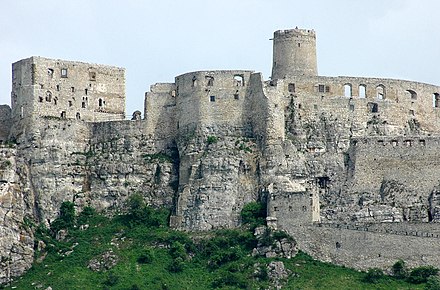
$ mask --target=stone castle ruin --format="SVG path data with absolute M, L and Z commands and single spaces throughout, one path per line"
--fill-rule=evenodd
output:
M 115 67 L 34 57 L 13 63 L 11 106 L 0 106 L 0 245 L 0 281 L 4 282 L 23 273 L 33 263 L 33 231 L 23 225 L 26 220 L 49 224 L 54 220 L 63 201 L 73 201 L 79 210 L 87 205 L 106 212 L 118 212 L 130 194 L 140 192 L 150 205 L 172 208 L 171 226 L 182 230 L 201 231 L 239 226 L 242 206 L 254 200 L 267 203 L 267 222 L 269 226 L 284 230 L 293 235 L 301 249 L 318 259 L 361 269 L 390 266 L 400 258 L 412 266 L 427 264 L 440 267 L 440 150 L 440 86 L 394 79 L 319 76 L 317 72 L 316 35 L 314 30 L 296 29 L 275 31 L 273 41 L 273 68 L 270 80 L 264 80 L 261 73 L 244 70 L 189 72 L 176 77 L 174 83 L 155 83 L 145 95 L 144 120 L 136 110 L 131 121 L 125 119 L 125 70 Z

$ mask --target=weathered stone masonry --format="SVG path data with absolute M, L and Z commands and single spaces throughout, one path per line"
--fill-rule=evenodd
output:
M 22 274 L 31 265 L 33 254 L 33 232 L 25 225 L 27 220 L 49 224 L 56 218 L 60 204 L 65 200 L 73 201 L 80 211 L 85 204 L 110 213 L 122 211 L 124 202 L 131 193 L 141 192 L 148 204 L 172 208 L 171 225 L 176 228 L 195 231 L 235 227 L 240 224 L 240 211 L 245 203 L 259 200 L 267 203 L 268 225 L 291 232 L 303 250 L 320 259 L 362 269 L 373 267 L 387 268 L 398 259 L 403 259 L 413 266 L 425 264 L 440 266 L 438 242 L 440 211 L 439 148 L 440 86 L 394 79 L 317 76 L 316 35 L 313 30 L 293 29 L 274 32 L 273 66 L 271 80 L 266 82 L 262 75 L 249 70 L 203 71 L 189 72 L 176 77 L 174 83 L 155 83 L 145 95 L 144 120 L 140 120 L 140 111 L 135 112 L 132 120 L 125 120 L 125 69 L 116 67 L 34 57 L 13 63 L 11 106 L 0 106 L 0 257 L 0 283 Z

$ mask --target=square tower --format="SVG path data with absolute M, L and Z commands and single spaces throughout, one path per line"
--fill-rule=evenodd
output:
M 13 127 L 12 136 L 22 133 L 25 127 L 40 117 L 44 117 L 64 119 L 76 119 L 91 122 L 117 120 L 125 119 L 125 69 L 117 67 L 79 62 L 51 59 L 40 57 L 31 57 L 12 64 L 12 89 L 11 98 Z

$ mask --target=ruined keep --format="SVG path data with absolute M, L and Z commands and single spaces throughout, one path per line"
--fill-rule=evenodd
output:
M 361 269 L 373 267 L 387 268 L 401 258 L 411 266 L 427 264 L 440 267 L 440 162 L 440 121 L 440 86 L 396 79 L 319 76 L 317 72 L 316 35 L 314 30 L 296 29 L 274 32 L 273 65 L 271 80 L 265 81 L 261 73 L 245 70 L 189 72 L 176 77 L 174 83 L 155 83 L 145 95 L 144 120 L 137 110 L 130 121 L 125 119 L 125 73 L 123 68 L 35 57 L 13 63 L 12 107 L 0 106 L 0 217 L 0 283 L 23 273 L 32 263 L 34 246 L 32 229 L 23 226 L 26 219 L 49 225 L 56 217 L 62 201 L 73 201 L 79 210 L 87 205 L 109 213 L 120 211 L 130 193 L 141 192 L 148 204 L 173 208 L 170 225 L 181 230 L 201 231 L 240 226 L 240 209 L 252 200 L 267 203 L 267 226 L 287 231 L 296 239 L 300 248 L 318 259 Z

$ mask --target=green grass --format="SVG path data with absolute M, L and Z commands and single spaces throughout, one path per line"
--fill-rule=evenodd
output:
M 45 241 L 47 256 L 41 263 L 34 263 L 33 267 L 23 276 L 12 283 L 13 289 L 45 289 L 50 286 L 54 289 L 200 289 L 211 289 L 215 286 L 223 285 L 223 289 L 267 289 L 271 282 L 265 280 L 257 280 L 255 273 L 255 264 L 266 265 L 274 259 L 252 257 L 250 253 L 256 242 L 252 233 L 245 229 L 231 230 L 220 230 L 215 232 L 190 234 L 175 231 L 156 221 L 163 219 L 164 212 L 149 210 L 142 223 L 131 220 L 135 215 L 118 216 L 112 219 L 95 214 L 76 219 L 77 227 L 70 230 L 66 243 L 55 241 L 50 230 L 40 229 L 36 237 Z M 366 273 L 317 261 L 302 252 L 292 259 L 281 259 L 292 273 L 282 289 L 424 289 L 424 284 L 412 284 L 386 276 L 382 278 L 376 283 L 370 284 L 363 281 Z M 91 259 L 100 255 L 110 249 L 119 257 L 119 261 L 112 269 L 101 272 L 94 272 L 86 267 Z M 175 259 L 183 259 L 182 271 L 171 271 L 170 267 Z M 152 259 L 140 264 L 137 260 L 147 252 Z M 80 223 L 90 225 L 86 230 L 79 230 Z M 64 254 L 73 248 L 73 252 L 69 256 Z M 44 253 L 35 253 L 37 258 Z

